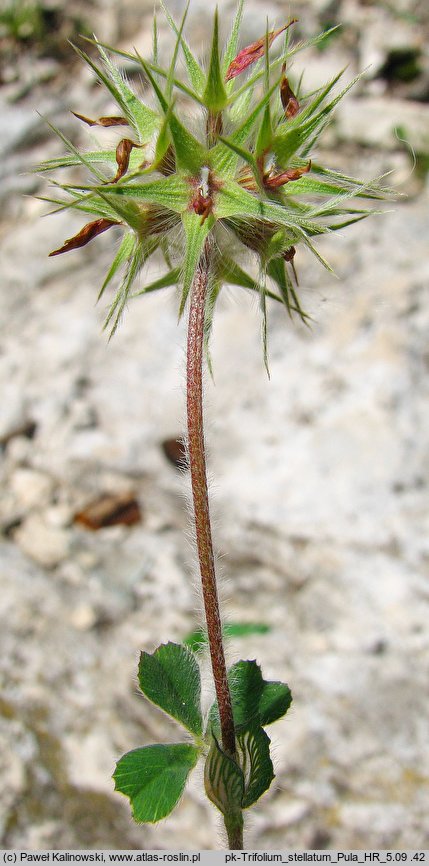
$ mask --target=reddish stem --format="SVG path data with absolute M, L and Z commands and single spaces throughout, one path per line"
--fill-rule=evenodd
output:
M 206 469 L 203 416 L 202 360 L 203 352 L 204 316 L 209 274 L 210 243 L 206 242 L 193 282 L 191 294 L 187 346 L 187 412 L 189 457 L 196 537 L 209 645 L 219 713 L 223 750 L 233 757 L 236 753 L 234 722 L 224 654 L 210 520 Z

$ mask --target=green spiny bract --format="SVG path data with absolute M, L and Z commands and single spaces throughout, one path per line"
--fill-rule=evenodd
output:
M 329 268 L 314 246 L 314 238 L 362 219 L 371 211 L 356 206 L 356 198 L 382 198 L 383 192 L 376 183 L 367 184 L 321 166 L 312 159 L 316 143 L 338 103 L 354 82 L 332 95 L 341 73 L 309 96 L 295 92 L 288 79 L 291 57 L 327 35 L 293 46 L 290 37 L 294 18 L 277 31 L 269 31 L 252 45 L 238 51 L 239 32 L 244 3 L 240 0 L 229 40 L 221 54 L 218 35 L 218 15 L 215 11 L 210 60 L 205 72 L 182 35 L 187 12 L 178 26 L 164 8 L 168 22 L 177 37 L 169 69 L 159 67 L 156 18 L 153 33 L 153 55 L 151 61 L 96 43 L 101 59 L 98 63 L 80 49 L 76 49 L 118 104 L 119 114 L 94 120 L 76 113 L 77 119 L 91 126 L 124 126 L 126 132 L 115 149 L 81 152 L 56 129 L 70 153 L 41 165 L 43 171 L 80 165 L 89 172 L 91 183 L 58 185 L 67 195 L 67 199 L 49 198 L 60 209 L 68 207 L 90 214 L 93 219 L 51 256 L 85 245 L 95 236 L 115 225 L 123 230 L 123 238 L 99 294 L 122 271 L 122 281 L 107 316 L 106 325 L 114 333 L 129 297 L 178 284 L 181 289 L 179 309 L 182 314 L 202 252 L 210 246 L 210 294 L 206 307 L 206 336 L 210 333 L 213 312 L 222 284 L 232 284 L 259 292 L 263 317 L 264 349 L 266 357 L 266 297 L 274 298 L 284 304 L 290 316 L 294 313 L 307 320 L 297 294 L 293 261 L 297 244 L 303 244 Z M 136 63 L 153 92 L 150 106 L 136 95 L 110 57 L 115 54 Z M 166 272 L 137 292 L 134 287 L 139 272 L 154 252 L 163 254 Z M 202 120 L 200 137 L 188 128 L 177 103 L 177 96 L 185 96 Z M 243 251 L 254 254 L 259 266 L 256 279 L 239 265 Z M 179 52 L 183 53 L 187 82 L 175 77 Z M 283 33 L 283 46 L 277 57 L 270 58 L 271 44 Z

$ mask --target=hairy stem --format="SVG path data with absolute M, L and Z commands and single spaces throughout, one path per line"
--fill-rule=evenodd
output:
M 207 144 L 209 148 L 214 146 L 217 142 L 219 135 L 222 135 L 223 131 L 223 123 L 222 112 L 216 112 L 208 111 L 206 126 L 207 140 Z
M 224 814 L 224 822 L 228 837 L 229 847 L 232 850 L 243 850 L 243 817 L 242 812 L 229 816 Z
M 232 757 L 236 757 L 235 731 L 223 644 L 209 508 L 203 421 L 203 402 L 202 369 L 204 329 L 204 315 L 210 267 L 211 242 L 207 241 L 194 278 L 191 293 L 187 346 L 187 410 L 188 444 L 196 538 L 211 661 L 218 705 L 223 749 Z M 243 845 L 242 832 L 237 832 L 237 827 L 230 828 L 225 820 L 230 848 L 241 850 Z

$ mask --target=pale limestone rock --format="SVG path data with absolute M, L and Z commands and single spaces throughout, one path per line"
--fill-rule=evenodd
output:
M 10 488 L 17 501 L 18 507 L 26 510 L 32 508 L 40 510 L 44 508 L 49 501 L 53 491 L 54 481 L 48 475 L 36 470 L 24 467 L 20 467 L 13 472 L 10 479 Z
M 394 130 L 401 129 L 400 135 L 417 153 L 429 153 L 429 105 L 391 97 L 367 97 L 363 96 L 356 100 L 352 98 L 341 103 L 338 107 L 335 117 L 337 135 L 340 140 L 357 142 L 366 146 L 380 148 L 384 150 L 398 150 L 400 142 Z
M 40 565 L 48 569 L 53 568 L 66 558 L 69 551 L 70 541 L 69 535 L 65 530 L 49 526 L 42 514 L 34 513 L 28 516 L 15 532 L 14 538 L 24 552 Z

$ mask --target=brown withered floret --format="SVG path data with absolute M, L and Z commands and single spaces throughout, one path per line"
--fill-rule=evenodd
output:
M 297 19 L 291 19 L 287 24 L 275 31 L 271 31 L 265 36 L 256 41 L 240 51 L 230 65 L 226 74 L 226 81 L 233 79 L 262 56 L 265 52 L 266 44 L 270 47 L 276 37 L 283 32 L 293 24 L 297 22 Z
M 264 176 L 263 181 L 266 188 L 275 190 L 288 183 L 299 179 L 304 174 L 308 173 L 311 168 L 311 160 L 306 164 L 308 165 L 302 167 L 290 168 L 278 174 L 271 174 L 270 172 Z
M 290 168 L 276 174 L 271 168 L 267 171 L 259 165 L 260 173 L 263 186 L 268 190 L 274 191 L 288 183 L 297 180 L 303 175 L 307 173 L 311 170 L 311 160 L 305 166 L 301 167 Z M 254 175 L 248 166 L 244 166 L 238 171 L 237 180 L 240 185 L 251 192 L 257 192 L 258 186 Z
M 295 256 L 296 252 L 296 250 L 294 246 L 290 246 L 283 254 L 283 259 L 288 262 L 292 262 Z
M 299 111 L 300 107 L 299 102 L 292 90 L 285 72 L 286 67 L 283 63 L 282 70 L 282 77 L 280 85 L 280 94 L 282 105 L 284 109 L 286 118 L 289 119 L 293 118 Z
M 207 167 L 203 167 L 200 178 L 193 177 L 189 179 L 190 183 L 194 190 L 194 193 L 190 201 L 189 208 L 202 217 L 201 223 L 202 225 L 213 210 L 214 204 L 213 194 L 220 189 L 220 183 L 214 177 L 213 172 Z
M 115 221 L 105 218 L 101 218 L 87 224 L 74 236 L 66 240 L 62 247 L 51 252 L 49 256 L 55 256 L 65 252 L 85 246 L 88 243 L 95 237 L 102 233 L 114 225 L 120 225 L 119 221 Z
M 130 156 L 131 153 L 134 148 L 140 148 L 144 146 L 135 142 L 130 139 L 124 138 L 118 144 L 116 150 L 116 160 L 118 168 L 115 177 L 107 183 L 115 183 L 122 178 L 127 171 L 129 166 Z
M 94 120 L 76 112 L 71 112 L 75 117 L 91 127 L 93 126 L 110 127 L 118 126 L 129 125 L 129 121 L 125 117 L 121 116 L 104 116 Z
M 122 178 L 128 169 L 129 165 L 131 151 L 135 148 L 140 148 L 144 146 L 127 138 L 123 138 L 118 144 L 116 148 L 116 160 L 118 168 L 116 174 L 113 179 L 106 182 L 110 184 L 115 183 Z M 95 120 L 76 112 L 71 112 L 75 117 L 91 127 L 96 126 L 107 128 L 126 125 L 130 124 L 125 116 L 103 116 Z

